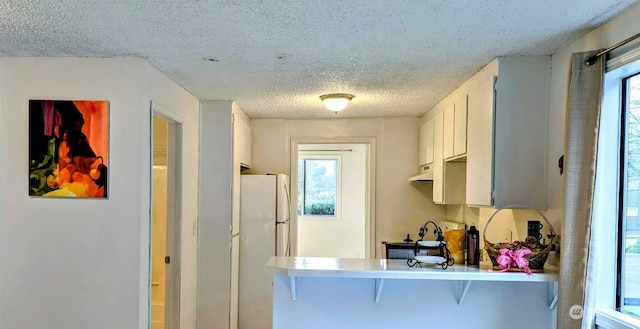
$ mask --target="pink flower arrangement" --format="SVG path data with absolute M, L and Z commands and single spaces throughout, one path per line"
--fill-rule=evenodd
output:
M 526 248 L 520 249 L 513 251 L 509 249 L 503 248 L 499 250 L 499 254 L 496 259 L 496 261 L 501 269 L 500 271 L 503 272 L 508 271 L 512 266 L 521 268 L 529 275 L 533 275 L 529 267 L 529 262 L 524 256 L 533 253 L 530 249 Z

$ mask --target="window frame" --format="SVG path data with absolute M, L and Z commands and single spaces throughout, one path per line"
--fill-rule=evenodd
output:
M 624 198 L 628 185 L 625 169 L 625 164 L 627 152 L 626 137 L 626 99 L 627 93 L 624 82 L 627 78 L 640 74 L 640 59 L 610 69 L 605 73 L 603 90 L 598 147 L 596 174 L 596 186 L 593 203 L 594 210 L 593 214 L 594 218 L 592 230 L 592 235 L 598 242 L 599 248 L 592 248 L 591 252 L 595 254 L 597 261 L 598 276 L 594 280 L 596 287 L 596 312 L 595 324 L 602 328 L 635 328 L 640 327 L 640 320 L 619 311 L 622 303 L 621 295 L 623 271 L 624 243 L 624 224 L 623 219 L 626 213 L 626 203 Z
M 311 160 L 336 160 L 336 197 L 334 208 L 334 215 L 317 215 L 297 214 L 298 220 L 310 220 L 333 221 L 341 220 L 341 209 L 342 181 L 342 156 L 339 152 L 335 153 L 318 152 L 308 151 L 300 151 L 298 157 L 298 161 Z M 306 175 L 305 171 L 302 172 L 298 171 L 297 176 Z M 296 194 L 296 205 L 298 200 L 298 196 Z M 299 178 L 300 177 L 296 177 L 296 185 Z M 303 194 L 306 192 L 303 187 Z M 296 206 L 296 213 L 298 211 Z

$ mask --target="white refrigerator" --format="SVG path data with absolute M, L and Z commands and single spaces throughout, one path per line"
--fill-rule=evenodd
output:
M 289 177 L 284 174 L 270 174 L 266 175 L 241 175 L 240 194 L 240 250 L 238 323 L 240 329 L 272 329 L 272 273 L 264 271 L 264 265 L 271 256 L 289 256 L 292 242 L 290 234 L 290 200 Z

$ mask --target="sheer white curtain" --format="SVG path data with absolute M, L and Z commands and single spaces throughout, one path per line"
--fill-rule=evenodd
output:
M 565 192 L 564 219 L 562 233 L 562 256 L 560 272 L 557 328 L 567 329 L 580 328 L 593 328 L 594 301 L 584 296 L 594 296 L 586 291 L 594 286 L 586 283 L 593 280 L 595 268 L 594 264 L 595 260 L 590 254 L 592 239 L 592 220 L 599 124 L 604 68 L 604 58 L 600 58 L 591 66 L 585 65 L 585 60 L 599 51 L 591 51 L 572 55 L 565 130 L 565 169 L 564 182 Z M 584 311 L 582 318 L 570 317 L 570 310 L 574 305 L 581 306 Z

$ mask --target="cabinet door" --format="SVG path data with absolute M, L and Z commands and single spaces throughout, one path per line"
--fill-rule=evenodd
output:
M 443 147 L 443 129 L 444 113 L 440 111 L 434 118 L 434 161 L 433 168 L 434 172 L 433 177 L 433 202 L 441 204 L 444 202 L 444 170 Z
M 249 168 L 251 167 L 251 128 L 248 122 L 239 115 L 234 115 L 234 152 L 237 152 L 239 162 L 241 166 Z
M 426 122 L 422 124 L 420 128 L 419 139 L 419 161 L 418 165 L 420 166 L 433 163 L 434 157 L 433 143 L 434 123 L 434 119 L 432 118 Z
M 483 81 L 470 90 L 468 97 L 468 125 L 467 164 L 466 203 L 472 205 L 482 205 L 489 206 L 493 204 L 492 191 L 493 193 L 493 146 L 494 124 L 494 91 L 495 77 L 491 77 Z
M 233 148 L 234 166 L 238 165 L 238 161 L 241 163 L 245 152 L 244 149 L 244 145 L 242 139 L 243 131 L 242 133 L 243 127 L 243 121 L 238 114 L 234 113 L 232 118 L 233 140 L 232 139 L 233 144 Z
M 242 139 L 243 147 L 243 151 L 241 159 L 241 163 L 247 167 L 251 167 L 252 159 L 252 131 L 249 123 L 243 120 Z
M 450 158 L 454 156 L 454 147 L 455 111 L 455 107 L 453 103 L 444 109 L 443 128 L 443 158 L 446 159 Z
M 467 108 L 468 104 L 467 99 L 467 94 L 463 93 L 456 99 L 455 104 L 454 121 L 453 156 L 459 156 L 464 155 L 467 151 Z
M 426 122 L 425 135 L 426 133 L 426 164 L 430 164 L 434 162 L 434 119 L 432 118 Z
M 421 166 L 427 163 L 426 147 L 427 141 L 427 131 L 426 133 L 427 127 L 427 123 L 425 122 L 420 126 L 419 131 L 419 154 L 418 165 Z

